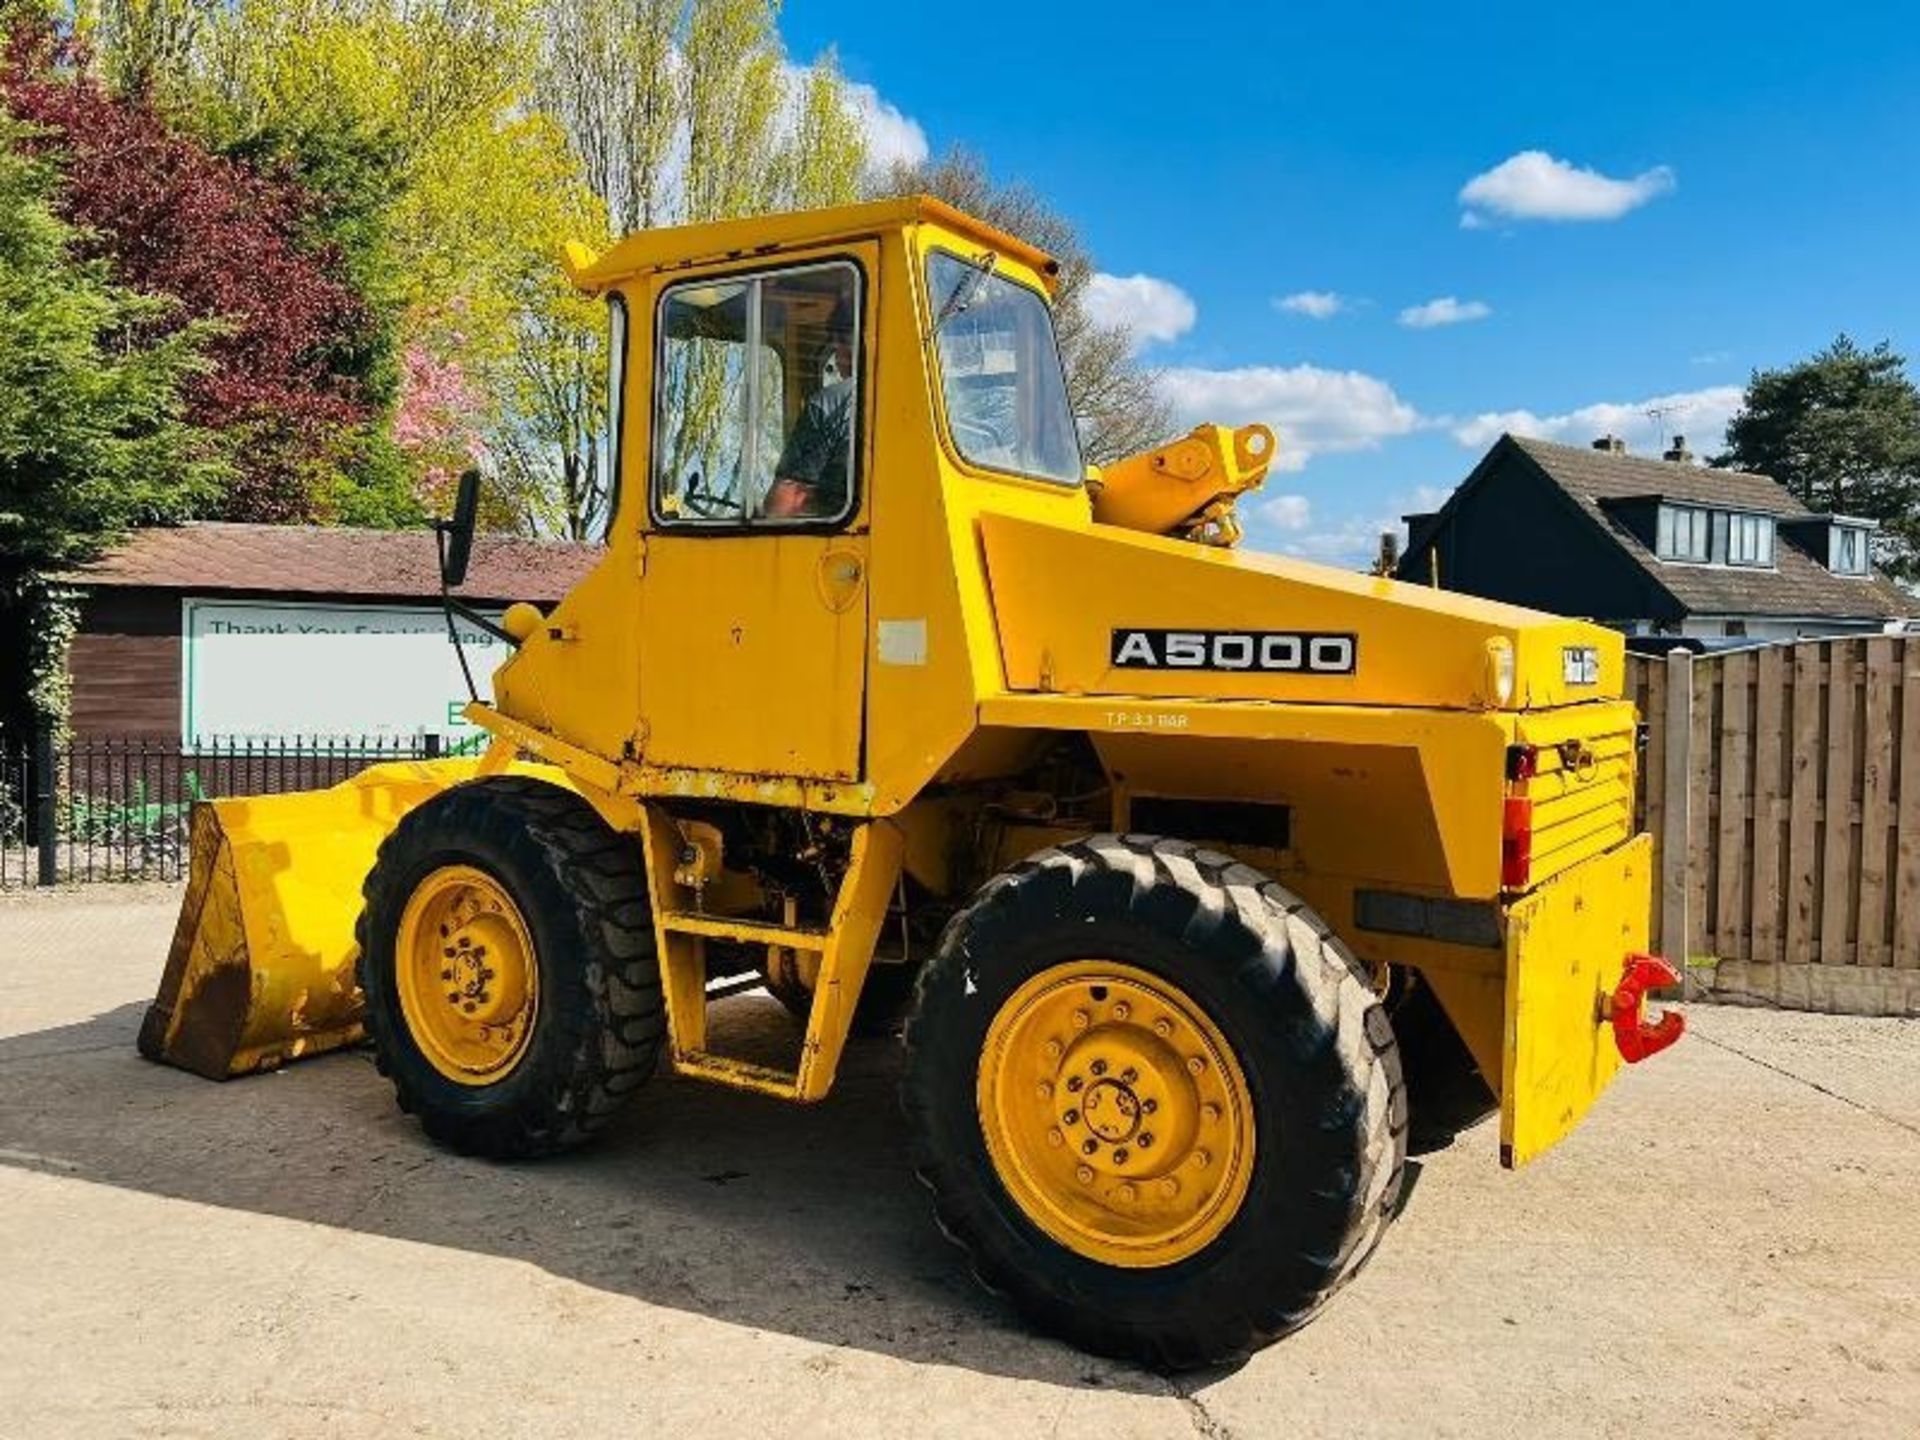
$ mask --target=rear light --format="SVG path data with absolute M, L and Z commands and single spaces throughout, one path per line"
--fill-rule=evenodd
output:
M 1530 745 L 1513 745 L 1506 750 L 1506 778 L 1510 783 L 1523 783 L 1536 775 L 1538 766 L 1538 748 Z
M 1509 796 L 1504 803 L 1502 841 L 1501 880 L 1502 888 L 1508 891 L 1526 890 L 1530 883 L 1533 828 L 1533 801 L 1523 796 Z

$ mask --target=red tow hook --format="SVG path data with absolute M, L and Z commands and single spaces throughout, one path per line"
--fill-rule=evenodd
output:
M 1651 1023 L 1641 1020 L 1642 1004 L 1647 990 L 1680 985 L 1681 976 L 1674 966 L 1664 958 L 1643 954 L 1632 954 L 1627 957 L 1624 977 L 1611 996 L 1610 1013 L 1616 1044 L 1624 1061 L 1637 1063 L 1669 1047 L 1680 1038 L 1685 1028 L 1684 1015 L 1669 1009 Z

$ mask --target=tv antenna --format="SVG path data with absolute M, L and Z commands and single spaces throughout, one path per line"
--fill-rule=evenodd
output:
M 1664 451 L 1668 442 L 1667 423 L 1669 417 L 1681 414 L 1686 407 L 1676 404 L 1651 405 L 1644 411 L 1654 431 L 1654 442 L 1653 449 L 1656 455 Z

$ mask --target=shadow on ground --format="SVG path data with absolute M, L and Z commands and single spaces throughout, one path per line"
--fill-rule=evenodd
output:
M 964 1258 L 936 1230 L 929 1199 L 910 1171 L 896 1095 L 898 1046 L 874 1041 L 850 1049 L 832 1099 L 810 1108 L 659 1076 L 595 1146 L 556 1160 L 509 1166 L 464 1159 L 436 1149 L 397 1107 L 365 1050 L 322 1057 L 270 1075 L 217 1084 L 140 1060 L 133 1045 L 144 1004 L 122 1006 L 85 1023 L 0 1039 L 0 1163 L 195 1202 L 521 1261 L 591 1287 L 753 1328 L 920 1361 L 1071 1386 L 1100 1386 L 1167 1395 L 1166 1380 L 1038 1338 L 971 1280 Z M 793 1045 L 787 1014 L 765 995 L 746 995 L 715 1007 L 716 1036 L 750 1054 Z

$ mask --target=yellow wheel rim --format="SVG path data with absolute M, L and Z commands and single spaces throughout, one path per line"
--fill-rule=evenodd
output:
M 538 973 L 531 935 L 517 906 L 500 882 L 475 866 L 455 865 L 433 870 L 420 881 L 405 906 L 396 940 L 395 961 L 401 1011 L 411 1036 L 434 1069 L 456 1083 L 477 1086 L 493 1083 L 511 1071 L 528 1047 L 538 1003 Z
M 1220 1029 L 1184 992 L 1166 980 L 1131 966 L 1093 958 L 1054 966 L 1029 979 L 1002 1006 L 989 1027 L 977 1077 L 977 1105 L 989 1155 L 1014 1201 L 1038 1228 L 1079 1255 L 1110 1265 L 1141 1268 L 1174 1264 L 1200 1252 L 1228 1226 L 1245 1200 L 1252 1173 L 1255 1139 L 1252 1097 L 1240 1065 Z

